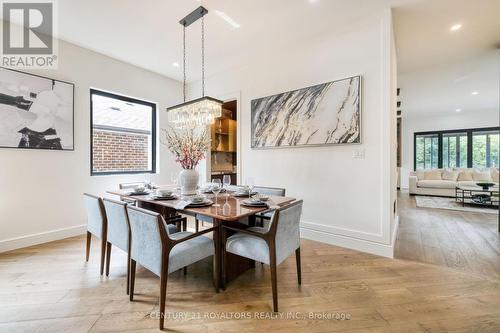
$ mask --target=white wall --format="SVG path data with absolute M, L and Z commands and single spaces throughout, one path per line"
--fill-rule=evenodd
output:
M 54 151 L 7 149 L 0 149 L 0 228 L 0 252 L 6 250 L 73 235 L 83 232 L 86 220 L 82 199 L 82 192 L 104 194 L 106 190 L 116 188 L 120 182 L 138 181 L 148 179 L 160 183 L 168 183 L 170 179 L 170 172 L 179 170 L 164 147 L 160 147 L 159 160 L 161 175 L 100 176 L 90 177 L 90 133 L 89 88 L 93 87 L 147 100 L 158 103 L 159 126 L 164 127 L 166 123 L 165 107 L 181 102 L 182 87 L 180 83 L 156 74 L 65 42 L 60 41 L 59 46 L 59 70 L 36 71 L 36 74 L 75 83 L 75 151 Z
M 452 111 L 452 114 L 443 116 L 421 116 L 403 117 L 402 122 L 402 153 L 401 176 L 401 188 L 407 189 L 409 186 L 409 175 L 414 167 L 414 146 L 414 133 L 419 132 L 438 130 L 446 130 L 461 129 L 499 126 L 499 116 L 498 111 L 470 112 L 466 112 L 456 113 Z
M 207 93 L 215 97 L 227 96 L 236 93 L 241 97 L 239 122 L 241 139 L 241 163 L 242 181 L 252 175 L 258 185 L 286 187 L 287 195 L 303 199 L 302 236 L 308 238 L 392 257 L 391 228 L 392 204 L 391 173 L 391 155 L 394 144 L 391 140 L 395 117 L 391 115 L 391 82 L 395 76 L 391 76 L 391 11 L 385 11 L 360 22 L 354 22 L 350 28 L 342 32 L 328 31 L 314 39 L 303 41 L 280 50 L 263 49 L 260 57 L 239 68 L 208 78 L 206 85 Z M 362 75 L 362 144 L 334 146 L 258 150 L 250 150 L 250 103 L 253 99 L 351 76 Z M 353 153 L 357 150 L 365 150 L 365 159 L 353 159 Z M 190 90 L 197 94 L 200 82 L 190 85 Z M 259 47 L 257 39 L 254 47 Z

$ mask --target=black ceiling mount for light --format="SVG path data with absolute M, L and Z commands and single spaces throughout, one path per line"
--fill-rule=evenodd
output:
M 208 13 L 208 10 L 202 6 L 200 6 L 178 22 L 185 27 L 187 27 Z

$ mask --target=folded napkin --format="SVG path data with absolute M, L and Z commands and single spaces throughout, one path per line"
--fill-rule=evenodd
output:
M 181 200 L 175 205 L 175 209 L 183 209 L 191 203 L 190 201 L 182 200 Z

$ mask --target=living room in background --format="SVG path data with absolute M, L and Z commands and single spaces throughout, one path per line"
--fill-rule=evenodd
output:
M 102 91 L 90 89 L 91 105 L 91 175 L 131 174 L 138 173 L 155 173 L 156 169 L 156 104 L 146 101 Z
M 493 127 L 489 128 L 483 128 L 437 131 L 414 133 L 414 170 L 423 169 L 452 168 L 483 168 L 498 167 L 499 163 L 499 147 L 500 127 Z

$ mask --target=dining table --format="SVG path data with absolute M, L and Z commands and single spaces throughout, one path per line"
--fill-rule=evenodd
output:
M 242 202 L 249 197 L 236 197 L 232 191 L 227 191 L 218 195 L 217 200 L 215 200 L 215 196 L 209 195 L 209 199 L 213 201 L 213 205 L 202 207 L 190 207 L 189 205 L 183 208 L 179 207 L 180 200 L 189 200 L 189 196 L 182 196 L 177 187 L 170 185 L 164 185 L 150 190 L 143 194 L 138 195 L 133 193 L 131 189 L 110 190 L 106 193 L 119 196 L 121 199 L 134 200 L 139 207 L 157 212 L 165 216 L 170 216 L 174 214 L 181 214 L 194 217 L 205 221 L 210 220 L 213 224 L 213 236 L 215 251 L 213 265 L 213 275 L 216 292 L 219 292 L 219 288 L 224 288 L 226 282 L 230 282 L 249 269 L 255 267 L 255 261 L 229 253 L 227 253 L 223 264 L 222 259 L 222 253 L 223 235 L 222 226 L 227 224 L 234 228 L 243 228 L 255 226 L 256 214 L 268 212 L 288 204 L 297 199 L 291 197 L 269 196 L 266 206 L 260 207 L 251 207 L 247 206 Z M 154 194 L 157 189 L 168 189 L 173 191 L 176 195 L 176 199 L 157 199 Z M 222 275 L 222 265 L 224 265 L 224 278 Z

